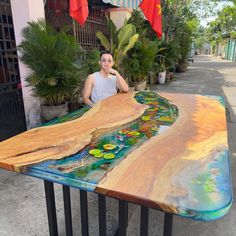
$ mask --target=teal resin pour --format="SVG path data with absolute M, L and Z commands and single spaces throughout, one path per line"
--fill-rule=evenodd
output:
M 223 96 L 211 95 L 203 95 L 214 100 L 216 100 L 220 102 L 223 107 L 225 107 L 225 101 Z
M 181 176 L 185 176 L 185 178 L 182 177 L 180 181 L 177 176 L 174 181 L 177 182 L 181 181 L 181 186 L 186 189 L 189 189 L 187 196 L 179 197 L 175 201 L 179 203 L 177 209 L 179 215 L 186 217 L 204 221 L 217 219 L 224 215 L 227 211 L 231 205 L 232 201 L 232 197 L 231 178 L 229 171 L 230 167 L 228 155 L 228 151 L 224 150 L 211 156 L 209 161 L 209 158 L 201 163 L 192 164 L 192 169 L 194 165 L 194 170 L 190 176 L 189 170 L 185 169 L 178 174 Z
M 178 201 L 178 214 L 184 217 L 191 218 L 202 221 L 213 220 L 217 219 L 223 216 L 227 213 L 229 209 L 232 204 L 232 191 L 230 171 L 229 155 L 228 150 L 224 150 L 209 157 L 204 163 L 203 161 L 201 165 L 198 163 L 191 165 L 195 165 L 196 171 L 192 171 L 192 175 L 190 177 L 184 169 L 180 174 L 180 176 L 185 176 L 185 179 L 181 178 L 181 184 L 183 188 L 190 189 L 188 193 L 188 198 L 183 197 L 175 200 Z M 203 95 L 211 99 L 218 101 L 225 108 L 225 102 L 223 96 L 209 95 Z M 174 180 L 178 183 L 178 177 Z
M 70 113 L 62 117 L 57 118 L 50 121 L 41 125 L 42 126 L 48 126 L 56 124 L 62 123 L 76 119 L 80 117 L 89 110 L 92 108 L 89 106 L 84 106 L 84 107 L 80 109 Z
M 82 150 L 75 154 L 59 160 L 51 160 L 29 166 L 26 172 L 29 175 L 71 186 L 90 191 L 94 191 L 96 185 L 104 176 L 109 171 L 135 149 L 141 145 L 150 138 L 163 132 L 174 123 L 178 116 L 178 110 L 176 106 L 172 104 L 166 99 L 152 92 L 139 92 L 134 97 L 139 103 L 149 105 L 141 117 L 130 123 L 121 126 L 113 131 L 94 140 L 86 147 Z M 65 116 L 49 123 L 50 124 L 55 124 L 68 120 Z M 82 112 L 78 113 L 81 117 Z

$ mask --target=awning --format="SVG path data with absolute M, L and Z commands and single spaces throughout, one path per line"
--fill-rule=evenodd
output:
M 127 8 L 136 9 L 141 2 L 143 0 L 103 0 L 103 2 L 108 3 L 109 3 L 115 6 Z

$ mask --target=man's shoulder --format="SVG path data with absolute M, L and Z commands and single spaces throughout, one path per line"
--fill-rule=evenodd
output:
M 95 73 L 89 74 L 87 78 L 87 79 L 91 79 L 90 80 L 95 78 L 96 76 L 97 71 L 96 73 L 95 71 Z

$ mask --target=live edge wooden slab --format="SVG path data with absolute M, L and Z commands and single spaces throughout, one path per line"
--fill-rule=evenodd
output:
M 0 143 L 0 167 L 10 170 L 23 172 L 29 175 L 106 195 L 155 208 L 183 216 L 201 220 L 211 220 L 223 216 L 230 208 L 232 201 L 231 179 L 229 162 L 225 110 L 222 98 L 187 94 L 171 94 L 163 93 L 158 95 L 153 92 L 119 94 L 104 100 L 98 103 L 81 117 L 67 122 L 33 129 Z
M 107 129 L 127 123 L 139 117 L 144 111 L 147 106 L 144 106 L 136 102 L 131 94 L 120 94 L 97 104 L 82 117 L 73 121 L 57 125 L 37 128 L 28 131 L 0 143 L 0 148 L 1 152 L 0 157 L 0 166 L 9 170 L 20 171 L 21 168 L 27 165 L 50 159 L 58 159 L 73 154 L 82 149 L 91 142 L 93 134 L 97 130 Z

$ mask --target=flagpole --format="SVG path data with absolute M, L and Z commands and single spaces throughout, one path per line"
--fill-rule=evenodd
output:
M 73 23 L 73 34 L 76 45 L 77 45 L 77 33 L 76 26 L 76 22 L 73 18 L 72 25 Z M 78 53 L 76 53 L 76 57 L 78 60 Z
M 76 29 L 76 23 L 74 19 L 73 20 L 72 24 L 73 22 L 73 34 L 76 42 L 77 42 L 77 38 Z

